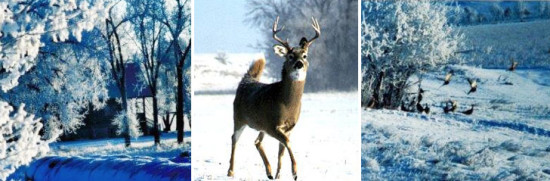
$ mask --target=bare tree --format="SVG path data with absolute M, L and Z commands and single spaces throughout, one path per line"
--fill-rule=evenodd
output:
M 184 131 L 184 106 L 186 94 L 185 92 L 184 71 L 185 60 L 187 60 L 189 55 L 191 44 L 191 39 L 187 40 L 187 46 L 182 39 L 183 34 L 190 34 L 190 18 L 189 0 L 175 0 L 177 5 L 173 8 L 161 8 L 153 14 L 153 18 L 157 19 L 160 22 L 166 27 L 171 38 L 169 49 L 171 49 L 174 57 L 172 60 L 176 68 L 177 90 L 176 99 L 176 129 L 178 133 L 177 138 L 178 143 L 183 143 Z
M 116 6 L 112 6 L 109 10 L 109 14 L 107 19 L 105 19 L 105 30 L 102 34 L 102 36 L 106 42 L 109 55 L 108 61 L 109 61 L 111 73 L 114 79 L 121 96 L 122 106 L 123 112 L 128 113 L 128 104 L 126 86 L 126 69 L 125 64 L 126 62 L 123 54 L 120 33 L 119 33 L 121 25 L 122 25 L 130 20 L 127 18 L 122 19 L 117 22 L 114 22 L 113 11 Z M 131 145 L 130 134 L 130 129 L 127 118 L 124 118 L 123 123 L 124 121 L 125 131 L 123 131 L 125 142 L 126 147 L 129 147 Z

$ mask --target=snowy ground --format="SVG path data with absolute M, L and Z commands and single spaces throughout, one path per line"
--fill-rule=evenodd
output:
M 26 177 L 30 177 L 36 180 L 56 180 L 70 178 L 74 178 L 71 180 L 110 180 L 114 179 L 123 180 L 151 180 L 190 179 L 190 159 L 183 155 L 183 152 L 190 151 L 191 133 L 187 131 L 184 138 L 185 144 L 183 146 L 176 143 L 176 133 L 163 133 L 161 137 L 161 145 L 157 147 L 153 145 L 153 136 L 145 136 L 133 139 L 131 148 L 125 148 L 123 138 L 118 138 L 98 140 L 93 140 L 73 141 L 52 143 L 50 146 L 51 152 L 45 157 L 34 161 L 28 166 L 20 167 L 9 179 L 22 180 Z
M 459 27 L 459 30 L 464 34 L 465 40 L 464 45 L 461 49 L 468 52 L 461 54 L 466 62 L 472 63 L 472 65 L 483 65 L 486 67 L 508 67 L 511 63 L 512 59 L 519 62 L 519 67 L 531 67 L 550 66 L 550 30 L 550 20 L 535 20 L 537 21 L 509 23 L 495 24 Z
M 352 93 L 313 93 L 304 95 L 300 120 L 294 129 L 290 137 L 291 143 L 297 162 L 298 180 L 359 180 L 360 156 L 359 118 L 358 97 L 357 93 Z M 193 178 L 197 180 L 224 180 L 228 179 L 241 180 L 267 180 L 263 163 L 259 154 L 254 145 L 258 132 L 250 128 L 246 128 L 239 141 L 237 148 L 235 161 L 234 178 L 227 177 L 231 146 L 231 137 L 233 129 L 232 109 L 233 94 L 223 95 L 202 95 L 194 96 L 193 113 L 193 119 L 201 124 L 194 124 L 193 131 L 194 144 L 192 149 L 193 155 Z M 272 167 L 273 174 L 275 174 L 277 163 L 278 141 L 266 135 L 263 144 Z M 290 160 L 287 153 L 283 159 L 281 179 L 286 180 L 292 179 Z
M 423 101 L 431 106 L 432 113 L 429 115 L 389 110 L 363 110 L 362 115 L 362 179 L 440 179 L 463 180 L 525 180 L 529 179 L 540 180 L 550 180 L 550 80 L 548 76 L 550 70 L 538 69 L 522 69 L 515 72 L 493 69 L 483 69 L 465 66 L 453 66 L 455 75 L 449 85 L 441 87 L 444 72 L 425 74 L 422 88 L 427 90 Z M 468 109 L 472 104 L 476 105 L 473 115 L 467 116 L 460 113 L 442 114 L 441 103 L 449 99 L 458 100 L 460 112 Z M 477 92 L 468 95 L 469 85 L 465 78 L 476 78 L 479 84 Z M 510 82 L 514 85 L 505 85 Z

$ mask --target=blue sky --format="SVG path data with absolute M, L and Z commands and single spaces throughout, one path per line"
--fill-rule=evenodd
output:
M 195 53 L 215 53 L 221 51 L 232 53 L 257 53 L 260 51 L 249 47 L 262 39 L 258 30 L 250 27 L 249 25 L 244 22 L 246 11 L 246 1 L 242 0 L 233 1 L 223 0 L 199 0 L 194 2 L 194 49 Z

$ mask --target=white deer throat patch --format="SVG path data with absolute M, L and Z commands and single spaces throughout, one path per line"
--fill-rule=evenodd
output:
M 303 67 L 302 69 L 297 69 L 291 72 L 290 74 L 290 78 L 294 81 L 305 81 L 307 72 L 306 71 Z

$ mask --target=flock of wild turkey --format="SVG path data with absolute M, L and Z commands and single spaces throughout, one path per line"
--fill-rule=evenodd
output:
M 423 106 L 422 103 L 423 95 L 426 90 L 419 88 L 417 96 L 408 105 L 404 102 L 402 102 L 401 107 L 401 111 L 412 112 L 416 112 L 411 108 L 414 104 L 417 112 L 429 114 L 430 112 L 430 108 L 426 102 Z M 447 114 L 447 113 L 452 112 L 456 112 L 458 108 L 458 101 L 454 100 L 449 99 L 449 100 L 445 102 L 445 106 L 443 108 L 443 112 Z M 470 86 L 470 90 L 467 93 L 468 95 L 477 91 L 477 79 L 467 78 L 468 82 Z M 451 70 L 446 74 L 443 84 L 440 86 L 444 86 L 449 84 L 453 75 L 455 71 Z M 463 111 L 459 112 L 466 115 L 472 115 L 474 111 L 474 104 L 472 104 L 470 109 Z M 511 66 L 506 70 L 510 71 L 514 71 L 519 63 L 513 60 Z M 405 99 L 408 100 L 408 98 Z

